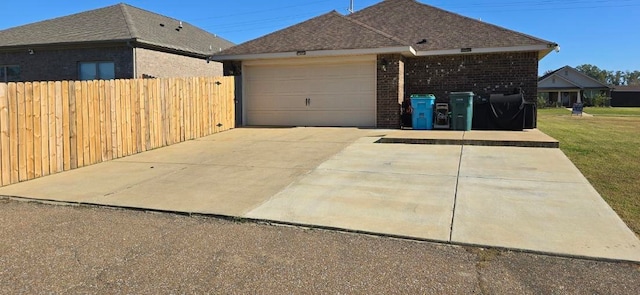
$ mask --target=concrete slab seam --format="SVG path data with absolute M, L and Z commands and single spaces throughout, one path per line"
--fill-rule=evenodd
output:
M 468 175 L 464 175 L 462 176 L 458 175 L 458 178 L 462 177 L 463 178 L 483 179 L 490 180 L 499 180 L 512 181 L 533 182 L 555 183 L 564 184 L 584 184 L 585 182 L 583 181 L 560 181 L 550 180 L 528 179 L 512 178 L 496 177 L 484 176 Z M 587 183 L 591 184 L 588 181 L 587 182 Z
M 309 169 L 303 173 L 295 177 L 296 178 L 283 188 L 266 199 L 260 203 L 252 207 L 247 209 L 243 212 L 241 214 L 242 218 L 250 218 L 245 216 L 255 210 L 270 202 L 279 195 L 283 192 L 287 190 L 292 186 L 297 183 L 302 179 L 306 177 L 314 171 L 317 169 L 315 168 L 311 169 Z
M 455 212 L 457 201 L 457 197 L 458 187 L 460 176 L 460 171 L 464 146 L 463 144 L 460 148 L 460 153 L 458 166 L 456 179 L 456 183 L 454 191 L 454 196 L 452 212 L 450 228 L 449 242 L 453 241 L 452 240 L 454 222 L 455 216 Z
M 187 163 L 169 162 L 147 161 L 119 161 L 117 162 L 124 163 L 149 164 L 177 165 L 192 166 L 215 167 L 213 166 L 226 167 L 232 167 L 251 168 L 274 169 L 288 170 L 297 169 L 301 170 L 305 168 L 287 167 L 261 166 L 257 165 L 240 165 L 222 164 L 210 163 L 212 164 L 204 163 Z
M 382 172 L 378 171 L 356 170 L 334 169 L 336 168 L 319 168 L 313 170 L 324 171 L 333 171 L 338 172 L 353 173 L 351 172 L 360 173 L 375 174 L 398 175 L 404 175 L 427 176 L 434 176 L 451 177 L 455 177 L 457 178 L 459 176 L 453 175 L 435 174 L 419 173 L 397 172 L 384 171 Z
M 136 186 L 138 186 L 145 183 L 153 181 L 160 177 L 167 177 L 177 173 L 181 171 L 183 171 L 187 169 L 187 167 L 183 167 L 174 171 L 170 171 L 170 172 L 157 177 L 152 177 L 136 183 L 134 183 L 124 188 L 117 190 L 112 191 L 105 194 L 100 197 L 96 197 L 99 198 L 104 197 L 108 197 L 128 190 Z
M 249 218 L 246 215 L 268 203 L 283 192 L 287 190 L 292 186 L 318 169 L 319 166 L 341 153 L 349 146 L 355 144 L 352 142 L 335 153 L 327 157 L 320 163 L 297 176 L 293 181 L 279 191 L 275 193 L 267 199 L 260 203 L 244 211 L 241 215 L 244 216 L 241 218 Z M 291 168 L 280 168 L 283 169 L 293 169 Z M 269 168 L 271 167 L 266 167 Z

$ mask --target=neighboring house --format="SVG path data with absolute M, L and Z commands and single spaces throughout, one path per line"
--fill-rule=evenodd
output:
M 400 103 L 412 94 L 435 94 L 438 101 L 448 101 L 449 92 L 468 91 L 483 94 L 512 92 L 516 87 L 524 90 L 528 101 L 536 100 L 538 61 L 551 51 L 557 48 L 557 44 L 439 9 L 413 0 L 386 0 L 352 14 L 344 16 L 334 11 L 223 51 L 213 56 L 214 60 L 223 61 L 226 75 L 242 75 L 242 94 L 243 124 L 248 125 L 347 126 L 360 126 L 386 128 L 398 128 L 400 124 Z
M 538 79 L 538 96 L 545 98 L 548 105 L 553 105 L 571 107 L 575 103 L 584 103 L 591 106 L 591 100 L 598 96 L 610 97 L 611 92 L 611 88 L 607 85 L 580 72 L 569 66 L 564 67 L 548 73 Z
M 218 63 L 208 63 L 207 56 L 232 46 L 230 42 L 187 23 L 124 4 L 118 4 L 112 6 L 16 27 L 0 31 L 0 82 L 19 81 L 80 80 L 155 77 L 212 76 L 222 75 L 222 65 Z
M 611 93 L 611 99 L 610 103 L 612 107 L 640 107 L 640 85 L 633 85 L 629 86 L 615 86 Z

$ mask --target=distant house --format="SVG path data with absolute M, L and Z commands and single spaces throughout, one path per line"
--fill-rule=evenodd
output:
M 162 77 L 206 76 L 222 75 L 222 64 L 213 62 L 208 64 L 207 56 L 232 46 L 231 42 L 184 22 L 124 4 L 118 4 L 111 6 L 7 29 L 0 31 L 0 82 L 19 81 L 78 80 Z
M 568 107 L 573 106 L 574 103 L 583 103 L 590 105 L 592 99 L 599 95 L 607 97 L 611 96 L 611 88 L 607 85 L 580 72 L 569 66 L 565 66 L 554 71 L 548 73 L 538 79 L 538 96 L 546 99 L 548 105 L 556 105 Z
M 640 85 L 634 85 L 632 86 L 615 86 L 611 94 L 611 107 L 640 107 Z
M 556 43 L 507 29 L 411 0 L 385 0 L 347 16 L 333 11 L 225 50 L 213 56 L 213 60 L 224 61 L 225 75 L 242 75 L 242 99 L 239 103 L 245 125 L 322 126 L 375 126 L 379 128 L 400 128 L 400 104 L 414 94 L 434 94 L 438 101 L 448 101 L 450 92 L 471 91 L 479 94 L 510 93 L 516 88 L 524 90 L 527 101 L 536 100 L 538 61 L 557 47 Z

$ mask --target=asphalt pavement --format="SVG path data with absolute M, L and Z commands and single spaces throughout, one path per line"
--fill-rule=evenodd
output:
M 332 231 L 220 219 L 209 217 L 90 206 L 66 206 L 0 199 L 0 294 L 189 294 L 198 293 L 223 294 L 638 294 L 640 290 L 640 264 L 576 259 L 474 247 L 468 247 Z

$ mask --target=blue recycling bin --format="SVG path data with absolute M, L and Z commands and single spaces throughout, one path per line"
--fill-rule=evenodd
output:
M 433 108 L 436 97 L 432 94 L 412 94 L 411 96 L 412 116 L 413 129 L 418 130 L 433 130 Z

